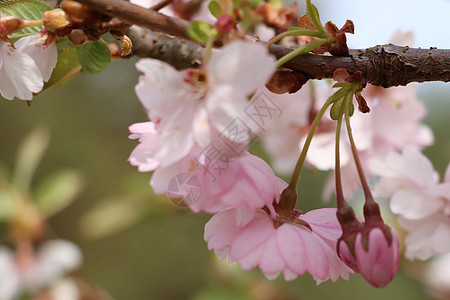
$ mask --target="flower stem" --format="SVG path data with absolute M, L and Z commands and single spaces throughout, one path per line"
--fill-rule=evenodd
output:
M 24 23 L 22 23 L 21 28 L 31 27 L 38 26 L 43 26 L 44 24 L 43 20 L 42 19 L 40 20 L 24 20 Z
M 206 66 L 210 58 L 212 53 L 212 49 L 214 45 L 214 42 L 217 36 L 216 34 L 211 34 L 208 38 L 207 42 L 205 46 L 204 54 L 202 64 L 203 69 Z
M 294 58 L 299 55 L 308 53 L 316 48 L 321 46 L 327 44 L 331 43 L 333 40 L 333 38 L 322 38 L 314 41 L 310 43 L 298 48 L 291 52 L 285 55 L 278 60 L 276 66 L 279 67 L 281 66 L 290 60 Z
M 336 197 L 337 207 L 338 209 L 342 208 L 345 204 L 345 201 L 343 193 L 342 186 L 340 167 L 340 136 L 343 117 L 341 113 L 337 121 L 335 144 L 335 179 Z
M 277 42 L 285 37 L 290 36 L 306 36 L 317 37 L 321 37 L 321 35 L 318 31 L 307 29 L 298 29 L 296 30 L 290 30 L 277 35 L 267 42 L 266 47 L 268 48 Z
M 313 137 L 321 119 L 329 105 L 333 102 L 333 98 L 329 98 L 325 104 L 322 107 L 315 118 L 311 126 L 306 139 L 300 155 L 295 167 L 293 174 L 289 183 L 289 187 L 292 191 L 296 189 L 296 185 L 298 181 L 301 170 L 306 158 L 307 152 L 311 143 Z
M 355 144 L 350 123 L 350 107 L 352 98 L 345 102 L 345 120 L 347 131 L 351 146 L 352 153 L 359 177 L 360 177 L 361 183 L 365 197 L 366 203 L 374 203 L 373 197 L 371 193 L 370 188 L 367 181 L 359 158 L 358 151 Z

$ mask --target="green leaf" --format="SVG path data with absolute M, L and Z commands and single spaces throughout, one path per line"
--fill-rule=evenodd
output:
M 216 1 L 214 0 L 210 2 L 208 6 L 210 13 L 216 18 L 217 18 L 222 14 L 222 10 L 220 4 Z
M 35 195 L 35 200 L 37 205 L 44 214 L 49 217 L 57 213 L 68 206 L 82 190 L 83 184 L 82 176 L 78 172 L 71 170 L 66 170 L 57 173 L 45 180 L 37 189 Z
M 341 116 L 343 112 L 341 111 L 342 105 L 344 101 L 342 99 L 341 101 L 335 102 L 332 106 L 330 110 L 330 117 L 334 120 L 338 120 Z
M 43 1 L 31 0 L 10 0 L 8 1 L 0 2 L 0 17 L 11 16 L 16 16 L 28 20 L 39 20 L 43 18 L 43 12 L 53 9 Z M 20 39 L 19 38 L 32 35 L 38 33 L 44 26 L 35 26 L 33 27 L 28 27 L 7 36 L 9 36 L 12 40 Z
M 100 39 L 99 41 L 91 42 L 75 47 L 78 55 L 79 62 L 81 66 L 81 73 L 88 74 L 95 74 L 100 72 L 106 69 L 109 65 L 111 61 L 111 56 L 110 52 L 105 43 Z
M 353 116 L 354 112 L 354 106 L 352 102 L 350 102 L 349 105 L 350 105 L 349 108 L 349 115 L 350 117 Z
M 14 211 L 14 203 L 13 201 L 4 191 L 0 190 L 0 222 L 6 222 L 10 220 Z
M 348 91 L 348 88 L 342 88 L 337 91 L 331 96 L 329 97 L 329 101 L 331 101 L 331 103 L 334 103 L 342 99 Z
M 273 5 L 275 8 L 280 9 L 282 6 L 283 8 L 284 0 L 269 0 L 269 3 Z
M 146 206 L 132 198 L 128 197 L 119 198 L 109 199 L 103 201 L 97 205 L 92 209 L 83 215 L 80 222 L 82 232 L 87 238 L 94 239 L 100 239 L 115 234 L 128 228 L 140 221 L 147 212 Z
M 45 83 L 44 90 L 54 85 L 60 84 L 72 78 L 80 72 L 81 68 L 79 61 L 77 50 L 72 45 L 72 47 L 64 49 L 58 52 L 58 60 L 55 68 L 49 81 Z
M 324 30 L 320 20 L 319 13 L 316 7 L 312 4 L 311 5 L 311 1 L 307 1 L 307 14 L 310 18 L 315 27 L 319 32 L 323 32 Z
M 48 130 L 41 128 L 36 128 L 23 140 L 19 148 L 14 173 L 14 182 L 16 186 L 25 191 L 29 189 L 32 178 L 38 165 L 41 161 L 49 144 L 50 136 Z
M 214 27 L 210 24 L 203 21 L 195 21 L 190 24 L 190 25 L 187 30 L 187 33 L 190 37 L 198 42 L 206 44 L 208 40 L 211 35 L 215 35 L 218 33 L 217 32 Z

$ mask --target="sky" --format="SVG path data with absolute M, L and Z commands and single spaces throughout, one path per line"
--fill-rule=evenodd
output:
M 365 48 L 380 44 L 386 44 L 395 30 L 412 30 L 415 35 L 415 42 L 412 46 L 425 48 L 434 47 L 450 49 L 450 0 L 429 0 L 425 1 L 415 0 L 314 0 L 312 1 L 317 4 L 323 23 L 331 19 L 339 28 L 344 24 L 347 19 L 351 19 L 355 25 L 355 35 L 347 35 L 349 44 L 353 48 Z M 301 8 L 305 5 L 301 3 Z

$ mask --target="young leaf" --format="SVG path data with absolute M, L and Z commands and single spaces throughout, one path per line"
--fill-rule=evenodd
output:
M 341 101 L 335 102 L 332 106 L 330 110 L 330 117 L 334 120 L 338 120 L 340 116 L 341 116 L 343 112 L 341 112 L 342 105 L 344 101 L 342 99 Z
M 19 148 L 15 166 L 14 179 L 15 184 L 23 190 L 27 190 L 30 186 L 32 179 L 38 165 L 41 161 L 44 155 L 49 143 L 50 137 L 48 130 L 41 128 L 36 128 L 23 140 Z
M 12 16 L 16 16 L 28 20 L 38 20 L 43 18 L 43 12 L 53 9 L 43 1 L 33 0 L 8 0 L 0 3 L 0 17 Z M 12 40 L 16 40 L 22 37 L 29 36 L 37 33 L 44 27 L 40 26 L 36 26 L 32 27 L 28 27 L 21 30 L 12 34 L 8 35 Z
M 193 39 L 201 43 L 202 43 L 206 44 L 208 40 L 211 35 L 215 35 L 218 33 L 217 32 L 213 26 L 203 21 L 195 21 L 190 24 L 190 25 L 187 30 L 187 34 Z
M 72 78 L 80 72 L 81 66 L 79 60 L 77 51 L 74 46 L 69 48 L 66 48 L 58 51 L 58 60 L 55 68 L 49 81 L 44 84 L 44 90 L 54 85 L 60 84 Z
M 132 226 L 142 219 L 148 212 L 145 205 L 134 199 L 129 197 L 122 197 L 118 197 L 113 199 L 108 199 L 99 203 L 86 213 L 82 217 L 80 222 L 81 230 L 86 237 L 92 239 L 98 239 L 110 236 L 126 229 Z
M 208 6 L 209 10 L 214 17 L 217 18 L 222 14 L 222 10 L 218 2 L 214 0 L 210 2 Z
M 307 14 L 310 18 L 315 27 L 319 32 L 323 32 L 324 30 L 320 20 L 319 13 L 316 7 L 312 4 L 311 5 L 311 1 L 307 1 Z
M 78 56 L 79 62 L 81 66 L 81 73 L 88 74 L 94 74 L 98 73 L 102 71 L 108 67 L 111 61 L 111 55 L 109 50 L 106 45 L 102 40 L 87 43 L 81 46 L 77 46 L 76 49 Z
M 35 196 L 36 202 L 41 211 L 48 217 L 57 213 L 66 207 L 72 202 L 82 189 L 82 180 L 81 176 L 77 171 L 67 170 L 56 174 L 47 179 L 37 188 Z

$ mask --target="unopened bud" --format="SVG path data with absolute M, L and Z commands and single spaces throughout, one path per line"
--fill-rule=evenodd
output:
M 267 83 L 266 86 L 270 91 L 276 94 L 293 93 L 297 92 L 308 80 L 302 73 L 289 70 L 285 69 L 277 69 Z
M 61 9 L 55 9 L 53 10 L 44 12 L 43 17 L 44 25 L 48 32 L 54 32 L 60 29 L 64 28 L 70 24 L 67 14 Z
M 76 29 L 77 30 L 72 30 L 68 37 L 74 44 L 78 46 L 81 45 L 86 44 L 84 43 L 88 42 L 88 38 L 87 36 L 82 30 Z
M 398 268 L 399 260 L 399 243 L 398 238 L 394 230 L 384 224 L 379 226 L 371 227 L 365 224 L 363 229 L 352 235 L 348 235 L 341 237 L 338 241 L 337 248 L 338 254 L 342 261 L 355 271 L 361 274 L 365 280 L 373 286 L 378 288 L 386 286 L 394 277 Z
M 15 32 L 21 29 L 23 24 L 24 24 L 24 20 L 20 18 L 13 16 L 8 16 L 6 17 L 0 18 L 0 25 L 2 29 L 1 35 L 7 35 Z
M 107 17 L 105 20 L 101 14 L 87 6 L 80 3 L 76 1 L 68 0 L 64 0 L 61 5 L 62 9 L 68 14 L 70 21 L 81 24 L 84 26 L 88 26 L 96 24 L 111 18 Z
M 360 233 L 356 237 L 354 248 L 358 270 L 358 271 L 366 281 L 375 287 L 384 287 L 394 278 L 399 264 L 399 242 L 395 231 L 389 228 L 389 232 L 391 236 L 391 242 L 381 228 L 375 227 L 368 232 L 366 236 Z
M 221 33 L 227 33 L 231 31 L 234 28 L 235 24 L 233 19 L 230 15 L 226 14 L 221 14 L 217 19 L 217 21 L 215 25 L 216 30 Z

